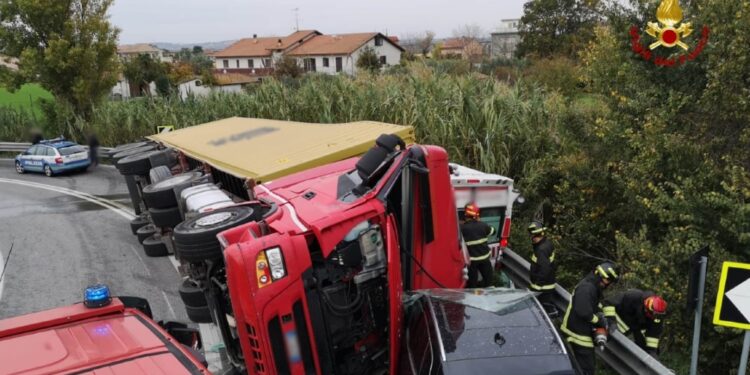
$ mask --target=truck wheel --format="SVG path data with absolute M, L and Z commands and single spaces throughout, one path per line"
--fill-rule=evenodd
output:
M 126 157 L 157 149 L 155 145 L 144 145 L 146 146 L 132 148 L 124 150 L 125 151 L 117 152 L 112 154 L 112 159 L 116 167 L 117 163 L 122 159 Z
M 149 208 L 149 212 L 151 216 L 151 220 L 156 227 L 165 228 L 173 228 L 179 224 L 183 219 L 178 207 L 173 207 L 164 209 L 154 208 Z
M 119 145 L 114 148 L 110 150 L 109 154 L 114 155 L 121 152 L 135 148 L 137 148 L 151 145 L 154 143 L 150 141 L 141 141 L 143 142 L 138 142 L 130 143 Z
M 160 166 L 164 166 L 171 167 L 177 163 L 177 157 L 175 152 L 169 148 L 165 150 L 160 150 L 163 151 L 159 154 L 154 154 L 149 157 L 152 167 Z
M 130 224 L 131 230 L 134 235 L 137 234 L 137 230 L 142 227 L 150 223 L 149 222 L 146 218 L 144 218 L 139 216 L 132 220 L 131 220 Z
M 151 168 L 149 156 L 160 153 L 162 151 L 154 150 L 124 157 L 117 162 L 117 167 L 122 175 L 148 175 Z
M 190 172 L 174 176 L 159 182 L 153 183 L 143 188 L 143 200 L 147 207 L 160 209 L 174 207 L 178 205 L 177 198 L 174 191 L 176 187 L 187 186 L 202 176 L 199 172 Z
M 136 232 L 136 233 L 139 243 L 143 243 L 145 239 L 146 239 L 157 233 L 157 228 L 152 224 L 147 224 L 147 225 L 140 227 Z
M 166 256 L 169 254 L 165 243 L 162 242 L 161 237 L 156 238 L 156 233 L 147 238 L 142 242 L 145 254 L 150 257 L 159 257 Z
M 192 322 L 199 323 L 212 323 L 212 319 L 210 310 L 209 310 L 208 306 L 192 307 L 194 306 L 185 305 L 185 309 L 188 317 Z
M 192 281 L 188 280 L 184 280 L 178 290 L 179 293 L 184 305 L 197 307 L 200 306 L 207 306 L 207 300 L 203 291 L 195 285 Z
M 222 257 L 221 245 L 216 238 L 216 234 L 232 227 L 258 219 L 256 211 L 250 207 L 244 206 L 230 207 L 205 213 L 185 221 L 176 226 L 173 233 L 175 244 L 177 251 L 182 259 L 189 262 L 199 262 L 212 259 L 218 259 Z
M 149 171 L 149 178 L 152 184 L 154 184 L 163 181 L 172 177 L 172 173 L 168 167 L 163 165 L 158 166 L 154 167 Z

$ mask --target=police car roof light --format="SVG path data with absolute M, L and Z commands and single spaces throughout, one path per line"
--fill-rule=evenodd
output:
M 108 286 L 101 284 L 96 284 L 87 287 L 84 292 L 84 306 L 91 308 L 96 308 L 105 306 L 111 303 L 112 297 L 111 299 L 110 292 Z

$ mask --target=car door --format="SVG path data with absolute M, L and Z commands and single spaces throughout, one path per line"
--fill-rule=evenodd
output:
M 36 155 L 37 150 L 42 146 L 39 145 L 34 145 L 25 152 L 21 157 L 21 161 L 24 169 L 31 171 L 41 171 L 41 166 L 39 165 L 38 158 Z
M 45 147 L 45 152 L 43 158 L 43 164 L 56 164 L 55 160 L 58 155 L 56 149 L 52 147 Z

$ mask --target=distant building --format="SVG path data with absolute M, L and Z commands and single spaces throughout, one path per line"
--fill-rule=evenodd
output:
M 521 39 L 518 29 L 520 23 L 520 19 L 505 19 L 501 21 L 501 27 L 495 32 L 491 33 L 491 38 L 492 42 L 491 47 L 491 53 L 493 58 L 503 58 L 510 59 L 516 57 L 515 54 L 517 46 Z
M 156 47 L 150 44 L 135 44 L 131 45 L 122 45 L 118 46 L 117 53 L 122 60 L 129 60 L 140 55 L 148 55 L 154 60 L 162 62 L 172 62 L 173 58 L 172 53 L 169 52 Z
M 484 55 L 485 49 L 481 41 L 473 38 L 463 37 L 455 38 L 446 39 L 442 42 L 441 51 L 441 56 L 450 58 L 451 57 L 456 58 L 469 59 L 469 57 L 480 57 Z
M 253 77 L 269 76 L 273 71 L 276 62 L 283 56 L 293 56 L 298 62 L 306 71 L 333 74 L 341 72 L 356 75 L 356 63 L 362 50 L 368 46 L 374 50 L 385 67 L 400 64 L 402 49 L 393 38 L 376 32 L 332 35 L 326 35 L 314 30 L 301 30 L 284 37 L 259 37 L 245 38 L 231 45 L 225 49 L 212 54 L 216 71 L 224 74 L 238 73 Z

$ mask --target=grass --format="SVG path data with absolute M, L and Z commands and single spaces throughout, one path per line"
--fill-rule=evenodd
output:
M 53 99 L 53 95 L 37 84 L 27 84 L 22 86 L 18 91 L 11 92 L 4 88 L 0 88 L 0 106 L 5 107 L 9 107 L 28 111 L 32 113 L 36 116 L 41 116 L 41 109 L 39 103 L 39 99 Z

